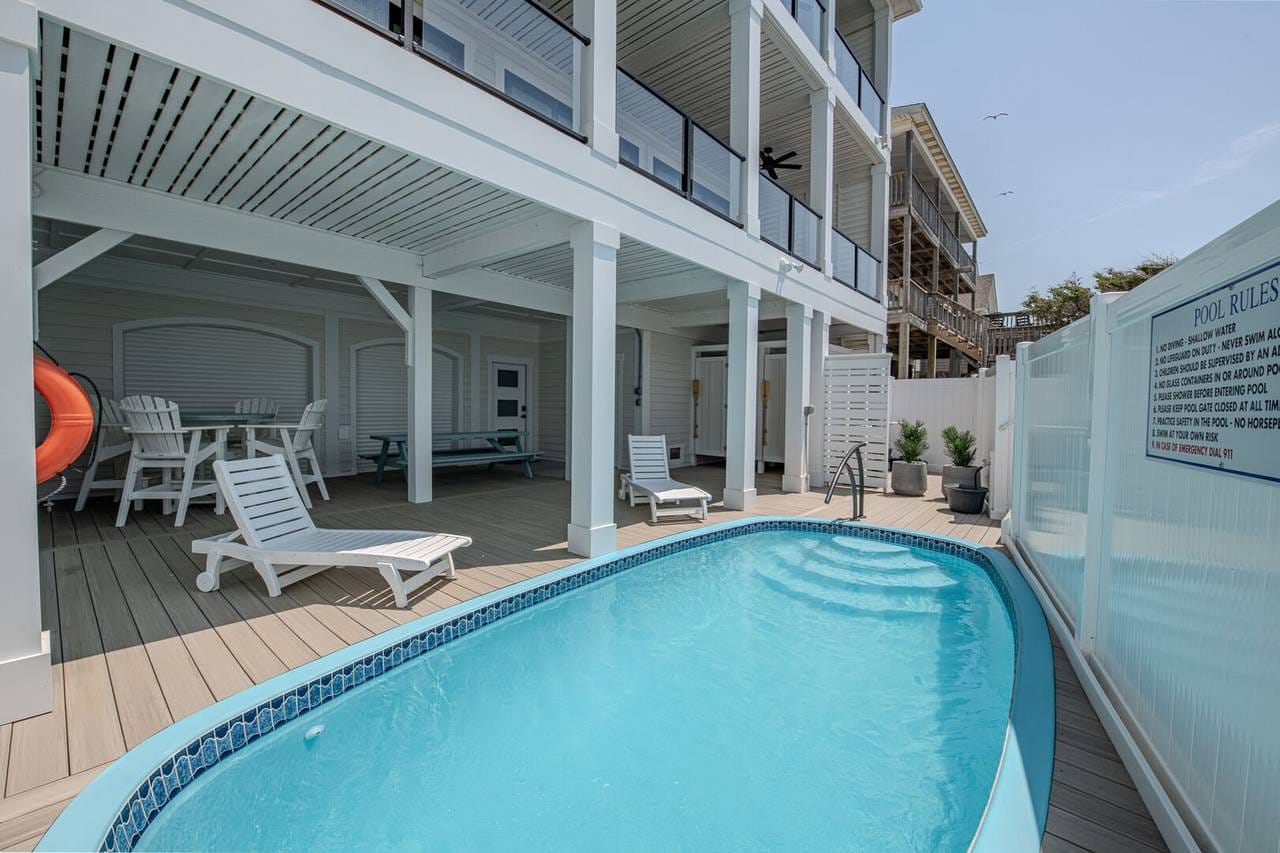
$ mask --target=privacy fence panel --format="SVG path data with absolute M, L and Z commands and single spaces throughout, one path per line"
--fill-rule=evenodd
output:
M 867 486 L 882 488 L 886 485 L 888 468 L 890 393 L 890 356 L 886 354 L 849 354 L 827 356 L 824 370 L 824 405 L 821 414 L 824 419 L 824 441 L 823 454 L 825 473 L 824 485 L 838 475 L 837 466 L 849 448 L 858 442 L 866 442 L 863 453 Z
M 1072 625 L 1078 620 L 1083 589 L 1089 482 L 1089 444 L 1092 360 L 1090 354 L 1091 318 L 1086 318 L 1034 343 L 1017 360 L 1019 374 L 1019 409 L 1016 427 L 1023 447 L 1020 489 L 1013 503 L 1022 548 L 1038 569 Z
M 1019 350 L 1020 395 L 1013 526 L 1016 544 L 1077 624 L 1074 639 L 1200 847 L 1228 851 L 1276 850 L 1280 845 L 1280 728 L 1274 722 L 1280 699 L 1280 446 L 1280 207 L 1278 202 L 1107 307 L 1095 306 L 1094 318 Z M 1085 332 L 1091 322 L 1106 323 L 1091 345 Z

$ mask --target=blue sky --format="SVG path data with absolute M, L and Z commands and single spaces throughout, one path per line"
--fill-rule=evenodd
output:
M 982 271 L 996 273 L 1001 309 L 1014 310 L 1033 286 L 1042 290 L 1076 271 L 1090 283 L 1092 272 L 1105 266 L 1130 266 L 1150 253 L 1183 256 L 1280 197 L 1280 2 L 1272 0 L 925 0 L 924 11 L 895 25 L 892 103 L 927 102 L 990 233 L 978 246 Z M 1011 116 L 986 122 L 982 116 L 1002 111 Z

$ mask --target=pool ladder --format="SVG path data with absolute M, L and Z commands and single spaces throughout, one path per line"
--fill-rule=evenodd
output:
M 837 467 L 835 475 L 828 487 L 824 500 L 824 504 L 830 504 L 842 469 L 848 473 L 852 491 L 852 515 L 849 521 L 856 521 L 864 517 L 865 497 L 865 483 L 864 464 L 862 452 L 865 442 L 858 442 L 845 453 Z M 856 476 L 849 459 L 855 454 L 857 458 L 857 467 Z

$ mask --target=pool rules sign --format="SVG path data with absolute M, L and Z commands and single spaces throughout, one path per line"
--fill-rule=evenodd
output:
M 1280 263 L 1279 259 L 1264 268 L 1211 289 L 1152 317 L 1147 449 L 1148 456 L 1280 482 Z

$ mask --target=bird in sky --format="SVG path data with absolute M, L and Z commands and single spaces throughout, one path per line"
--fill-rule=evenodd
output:
M 1011 191 L 1004 191 L 998 194 L 1001 196 L 1004 197 L 1009 196 L 1014 194 L 1014 191 L 1010 190 Z
M 984 118 L 984 120 L 997 120 L 1001 117 L 1005 117 L 1009 115 L 1007 112 L 1000 112 L 995 114 L 987 115 Z

